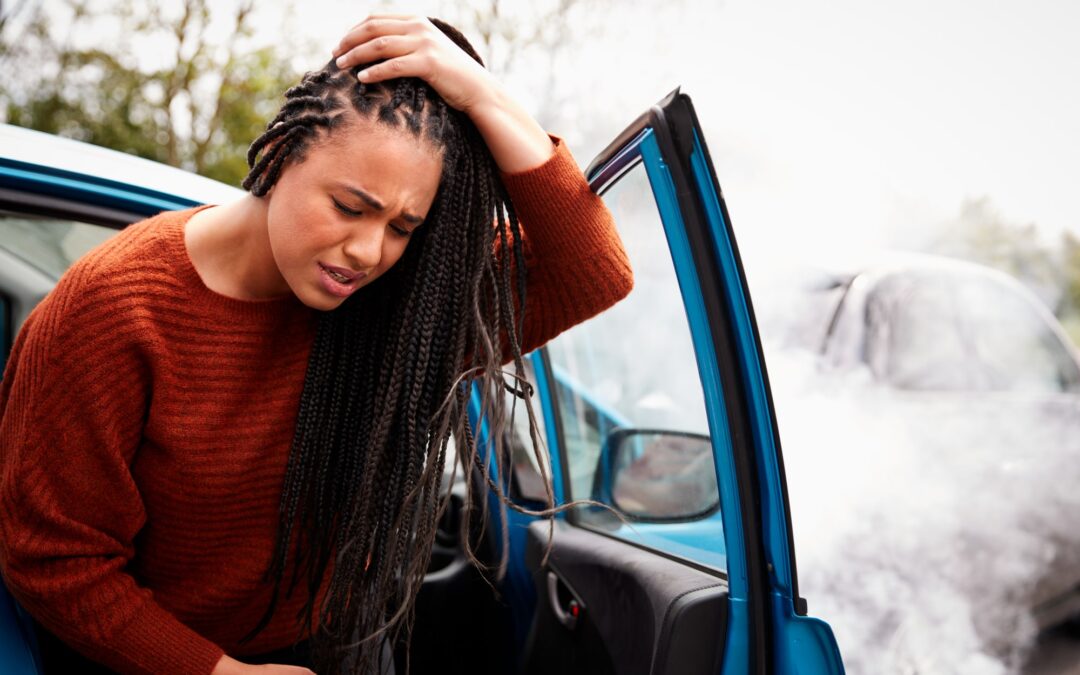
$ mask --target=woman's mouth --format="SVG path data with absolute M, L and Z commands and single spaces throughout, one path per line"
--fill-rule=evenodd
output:
M 357 273 L 353 274 L 346 270 L 339 268 L 318 263 L 320 268 L 322 284 L 325 290 L 333 295 L 340 297 L 346 297 L 356 290 L 359 286 L 359 281 L 365 277 L 365 273 Z
M 327 271 L 330 276 L 334 279 L 343 283 L 349 283 L 352 279 L 348 277 L 342 275 L 333 270 L 328 269 Z

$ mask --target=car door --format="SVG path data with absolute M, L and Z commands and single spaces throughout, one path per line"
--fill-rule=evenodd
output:
M 547 524 L 518 513 L 509 514 L 511 561 L 506 590 L 514 610 L 523 673 L 842 673 L 844 668 L 830 627 L 806 615 L 806 602 L 799 597 L 782 458 L 766 372 L 750 299 L 728 215 L 690 98 L 676 90 L 629 125 L 589 166 L 586 177 L 614 214 L 635 273 L 635 288 L 624 302 L 560 335 L 529 357 L 541 406 L 556 501 L 591 500 L 557 517 L 549 548 Z

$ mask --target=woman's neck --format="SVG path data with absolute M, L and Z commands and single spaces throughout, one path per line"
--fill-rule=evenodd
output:
M 219 294 L 243 300 L 257 300 L 281 297 L 292 292 L 279 271 L 272 253 L 266 227 L 267 208 L 265 199 L 246 194 L 236 200 L 202 210 L 192 216 L 185 226 L 184 241 L 193 265 L 206 286 Z

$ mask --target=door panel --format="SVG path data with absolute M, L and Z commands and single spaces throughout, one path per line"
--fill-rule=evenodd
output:
M 633 545 L 561 522 L 556 524 L 555 545 L 546 565 L 541 565 L 547 543 L 547 524 L 535 521 L 528 529 L 527 564 L 533 571 L 539 602 L 528 644 L 527 675 L 550 673 L 617 673 L 621 675 L 716 675 L 722 659 L 723 642 L 716 637 L 725 634 L 727 615 L 727 583 L 722 578 Z M 576 621 L 566 621 L 571 600 L 578 602 Z

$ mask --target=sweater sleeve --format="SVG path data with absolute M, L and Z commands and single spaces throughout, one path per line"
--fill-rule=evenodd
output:
M 125 568 L 135 553 L 134 538 L 146 520 L 146 511 L 129 467 L 140 442 L 150 391 L 150 371 L 140 341 L 139 324 L 121 284 L 94 289 L 79 279 L 81 270 L 72 269 L 32 313 L 17 338 L 0 387 L 0 569 L 9 591 L 40 624 L 89 658 L 121 673 L 168 673 L 202 675 L 210 673 L 224 652 L 220 647 L 199 635 L 155 602 L 152 591 L 140 586 Z
M 628 295 L 634 286 L 632 270 L 611 213 L 591 188 L 567 146 L 559 136 L 550 135 L 555 149 L 553 155 L 540 166 L 522 172 L 501 174 L 522 228 L 522 241 L 526 271 L 526 295 L 521 354 L 525 354 L 541 346 L 562 332 L 600 313 Z M 502 334 L 502 364 L 512 361 L 507 336 Z M 515 310 L 519 309 L 516 291 L 513 295 Z M 516 271 L 511 269 L 511 278 L 516 283 Z

